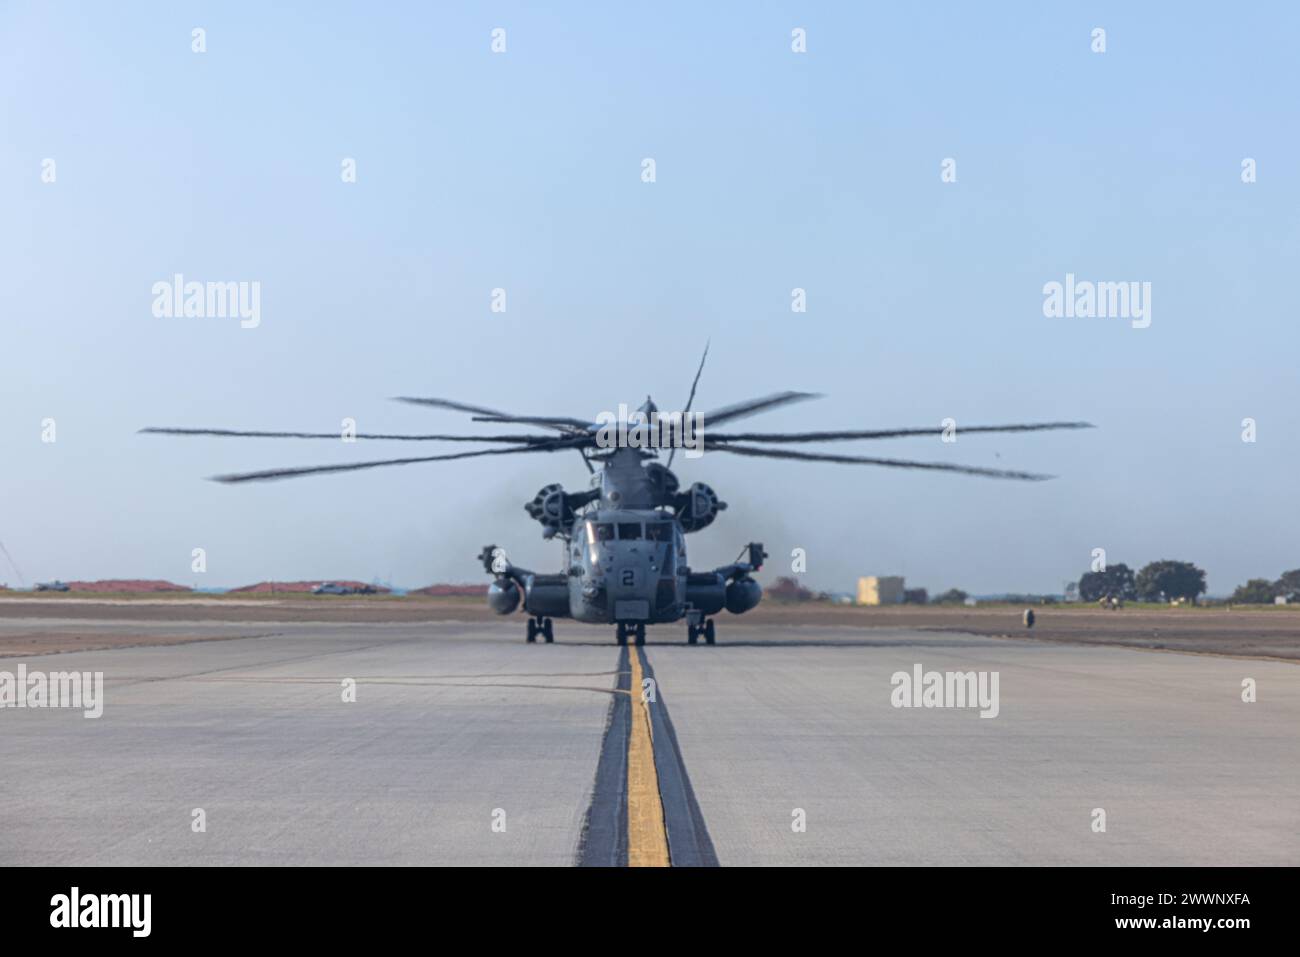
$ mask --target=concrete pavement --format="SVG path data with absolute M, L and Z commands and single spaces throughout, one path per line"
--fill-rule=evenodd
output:
M 1300 667 L 1285 663 L 1007 640 L 909 630 L 756 626 L 722 620 L 718 647 L 686 647 L 676 629 L 652 629 L 645 659 L 659 696 L 648 704 L 657 752 L 667 743 L 655 706 L 670 711 L 686 795 L 667 794 L 665 808 L 694 801 L 720 864 L 1294 864 L 1300 861 Z M 193 625 L 195 636 L 228 640 L 0 659 L 0 668 L 104 671 L 107 695 L 102 719 L 62 710 L 0 709 L 0 864 L 572 864 L 578 856 L 601 752 L 623 740 L 606 733 L 620 665 L 611 631 L 557 623 L 557 644 L 527 646 L 515 620 L 500 623 Z M 983 720 L 971 709 L 894 708 L 890 675 L 917 665 L 936 670 L 999 672 L 999 716 Z M 1242 679 L 1257 681 L 1258 702 L 1241 702 Z M 660 753 L 655 757 L 666 788 L 675 771 Z M 1092 831 L 1095 808 L 1106 810 L 1106 833 Z M 0 630 L 36 627 L 32 621 L 0 620 Z M 205 811 L 206 833 L 191 829 L 195 808 Z M 342 701 L 346 678 L 356 680 L 356 702 Z M 807 829 L 791 828 L 802 810 Z

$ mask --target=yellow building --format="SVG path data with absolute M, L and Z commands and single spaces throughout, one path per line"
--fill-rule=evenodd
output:
M 870 576 L 859 578 L 857 592 L 857 604 L 870 606 L 902 603 L 904 596 L 904 578 L 900 576 L 889 576 L 883 577 Z

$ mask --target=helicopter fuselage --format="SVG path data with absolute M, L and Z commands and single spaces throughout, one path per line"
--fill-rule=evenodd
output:
M 520 607 L 542 626 L 551 618 L 568 618 L 583 622 L 637 628 L 687 619 L 692 630 L 725 608 L 736 615 L 752 609 L 761 599 L 761 587 L 748 575 L 762 566 L 762 545 L 749 545 L 749 561 L 695 573 L 687 563 L 686 532 L 706 526 L 723 505 L 705 485 L 679 495 L 676 478 L 664 467 L 646 463 L 636 452 L 622 447 L 608 456 L 589 493 L 566 493 L 558 486 L 546 486 L 529 506 L 529 510 L 564 547 L 562 570 L 557 574 L 543 574 L 516 567 L 495 546 L 487 546 L 480 557 L 495 578 L 487 593 L 491 609 L 505 615 Z
M 529 615 L 604 624 L 658 624 L 676 622 L 693 613 L 705 618 L 725 609 L 740 614 L 758 604 L 762 589 L 745 573 L 750 566 L 732 566 L 705 572 L 693 572 L 687 563 L 686 537 L 679 522 L 668 512 L 660 510 L 616 510 L 596 509 L 579 516 L 573 523 L 565 547 L 564 570 L 559 574 L 542 574 L 511 568 L 510 581 L 497 580 L 489 589 L 489 602 L 495 611 L 508 614 L 521 605 Z
M 684 535 L 671 514 L 654 510 L 596 510 L 575 520 L 566 549 L 565 573 L 569 614 L 577 620 L 596 623 L 677 621 L 681 616 L 687 593 L 686 545 Z

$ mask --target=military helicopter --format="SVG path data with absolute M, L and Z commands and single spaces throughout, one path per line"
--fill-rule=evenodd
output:
M 618 644 L 644 644 L 647 626 L 686 621 L 688 644 L 715 644 L 717 613 L 743 614 L 759 604 L 763 591 L 753 576 L 767 556 L 761 543 L 749 542 L 732 564 L 697 572 L 687 564 L 686 535 L 706 529 L 727 506 L 709 485 L 697 481 L 684 490 L 670 466 L 679 447 L 753 457 L 928 470 L 1023 481 L 1048 480 L 1048 475 L 937 462 L 836 454 L 767 447 L 803 443 L 941 435 L 943 428 L 825 431 L 788 433 L 716 432 L 704 430 L 820 396 L 815 393 L 784 391 L 741 402 L 701 414 L 690 412 L 708 351 L 707 345 L 682 413 L 661 414 L 650 398 L 615 431 L 606 413 L 594 423 L 571 417 L 519 415 L 441 398 L 397 397 L 403 403 L 469 413 L 475 422 L 529 425 L 547 432 L 509 435 L 355 434 L 357 440 L 501 443 L 504 447 L 445 454 L 218 475 L 213 480 L 233 484 L 483 456 L 577 450 L 591 475 L 590 488 L 574 492 L 557 483 L 545 486 L 524 507 L 542 526 L 544 539 L 559 538 L 565 546 L 562 571 L 547 575 L 519 567 L 496 545 L 485 546 L 478 557 L 492 580 L 487 590 L 488 605 L 497 614 L 509 615 L 521 606 L 527 614 L 526 642 L 554 642 L 554 618 L 615 625 Z M 172 435 L 339 439 L 340 434 L 150 427 L 141 432 Z M 962 433 L 1002 433 L 1089 428 L 1085 421 L 965 427 Z M 666 465 L 657 461 L 664 445 L 653 440 L 666 434 L 672 440 Z

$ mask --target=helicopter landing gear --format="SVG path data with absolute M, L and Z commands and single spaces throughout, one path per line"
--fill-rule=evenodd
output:
M 554 643 L 553 619 L 540 617 L 528 619 L 526 641 L 534 644 L 540 634 L 546 643 Z
M 619 622 L 617 626 L 616 639 L 619 646 L 627 646 L 629 637 L 633 637 L 635 645 L 640 646 L 645 645 L 646 627 L 644 623 L 631 624 Z
M 706 644 L 711 646 L 715 644 L 715 625 L 713 619 L 709 619 L 697 625 L 688 624 L 688 644 L 693 645 L 697 644 L 699 637 L 703 636 Z

